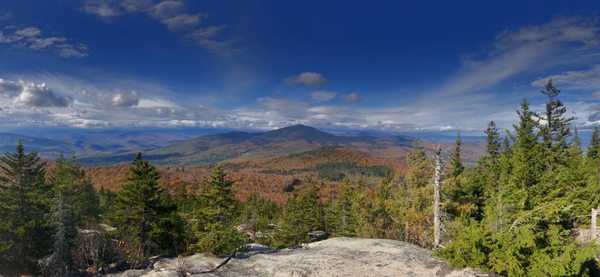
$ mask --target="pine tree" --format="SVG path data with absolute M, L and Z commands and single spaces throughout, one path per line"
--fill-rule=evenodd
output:
M 0 214 L 0 248 L 1 270 L 11 270 L 8 266 L 15 270 L 24 270 L 35 273 L 37 266 L 37 260 L 49 254 L 53 240 L 52 235 L 52 226 L 48 218 L 52 197 L 52 192 L 44 181 L 46 163 L 40 161 L 37 152 L 25 153 L 23 142 L 19 142 L 14 153 L 6 153 L 1 159 L 0 168 L 2 172 L 0 179 L 0 203 L 2 210 Z
M 280 209 L 276 203 L 265 199 L 254 192 L 250 197 L 248 197 L 244 203 L 240 220 L 246 231 L 250 233 L 251 238 L 256 242 L 264 244 L 272 244 L 273 232 L 272 224 L 276 224 L 279 219 Z
M 126 242 L 129 263 L 137 264 L 143 262 L 148 256 L 163 254 L 175 254 L 181 241 L 183 225 L 181 220 L 177 214 L 177 207 L 171 199 L 159 186 L 159 176 L 156 168 L 142 158 L 139 152 L 130 167 L 130 175 L 127 182 L 117 196 L 116 210 L 113 220 L 119 236 L 122 241 Z
M 485 129 L 485 133 L 487 136 L 487 144 L 486 146 L 487 154 L 490 158 L 493 161 L 497 161 L 499 157 L 501 149 L 500 135 L 498 130 L 495 125 L 494 121 L 490 121 L 486 130 Z
M 92 184 L 78 164 L 75 157 L 67 161 L 62 155 L 57 161 L 55 168 L 51 171 L 48 182 L 52 185 L 54 193 L 54 201 L 52 218 L 55 229 L 54 244 L 54 251 L 46 271 L 51 274 L 55 274 L 59 276 L 64 276 L 76 270 L 74 258 L 75 242 L 77 234 L 77 228 L 83 228 L 86 224 L 97 220 L 99 213 L 99 202 L 97 194 L 93 188 Z
M 513 204 L 524 208 L 530 205 L 529 198 L 535 195 L 543 194 L 538 184 L 545 170 L 544 155 L 543 149 L 538 141 L 539 135 L 537 131 L 539 124 L 535 118 L 537 114 L 529 109 L 529 103 L 524 99 L 521 105 L 521 109 L 518 113 L 519 117 L 519 124 L 514 126 L 514 130 L 515 134 L 512 135 L 515 142 L 512 148 L 511 159 L 512 171 L 510 184 L 515 187 L 508 190 L 513 191 L 512 196 Z
M 545 86 L 545 90 L 541 91 L 547 98 L 545 113 L 541 119 L 545 120 L 545 125 L 542 126 L 540 132 L 543 139 L 545 150 L 545 154 L 548 160 L 548 170 L 553 170 L 556 164 L 563 164 L 563 158 L 567 151 L 568 147 L 567 138 L 571 135 L 570 128 L 570 124 L 574 119 L 574 117 L 563 117 L 567 110 L 563 103 L 557 98 L 561 91 L 553 85 L 551 78 Z
M 281 218 L 280 229 L 276 239 L 276 247 L 283 247 L 294 246 L 310 241 L 309 233 L 313 231 L 323 230 L 325 226 L 324 215 L 323 217 L 324 210 L 320 198 L 320 190 L 314 183 L 309 190 L 301 194 L 295 193 L 291 195 L 284 207 Z
M 233 191 L 233 181 L 228 179 L 223 168 L 219 167 L 214 170 L 209 181 L 203 183 L 201 192 L 198 198 L 199 204 L 199 208 L 195 213 L 194 218 L 197 223 L 195 230 L 198 241 L 193 247 L 198 251 L 211 253 L 217 255 L 221 255 L 228 254 L 238 248 L 243 241 L 243 237 L 238 233 L 236 228 L 239 220 L 239 206 Z
M 599 160 L 600 158 L 600 129 L 596 126 L 593 131 L 590 143 L 588 149 L 587 153 L 587 157 L 592 160 Z
M 328 217 L 328 232 L 330 232 L 332 236 L 338 236 L 351 237 L 356 236 L 357 221 L 356 216 L 354 199 L 355 201 L 355 187 L 351 185 L 349 181 L 346 181 L 339 192 L 339 199 L 335 202 L 327 215 Z
M 398 192 L 395 193 L 395 207 L 391 210 L 396 220 L 396 224 L 402 233 L 400 237 L 409 242 L 426 247 L 431 246 L 433 235 L 433 224 L 432 219 L 433 211 L 432 207 L 433 199 L 433 187 L 431 184 L 433 176 L 433 168 L 431 163 L 427 158 L 425 151 L 416 142 L 407 156 L 407 160 L 409 168 L 406 179 L 402 181 Z M 388 180 L 389 186 L 393 185 L 390 179 Z
M 450 164 L 451 166 L 451 176 L 453 177 L 457 177 L 464 172 L 465 168 L 463 164 L 462 165 L 461 151 L 462 139 L 461 141 L 460 133 L 457 133 L 457 136 L 455 145 L 455 149 L 452 155 Z

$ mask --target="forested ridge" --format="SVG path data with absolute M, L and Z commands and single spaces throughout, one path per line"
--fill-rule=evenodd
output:
M 406 157 L 407 170 L 400 171 L 368 164 L 346 163 L 327 163 L 313 166 L 324 178 L 339 181 L 342 185 L 334 190 L 323 191 L 318 181 L 310 179 L 290 186 L 285 203 L 275 202 L 256 192 L 236 199 L 236 185 L 228 175 L 228 167 L 215 167 L 209 177 L 199 179 L 196 183 L 164 189 L 158 169 L 139 154 L 129 166 L 127 176 L 118 184 L 119 190 L 95 189 L 90 174 L 79 165 L 76 158 L 61 157 L 50 166 L 19 142 L 14 152 L 6 153 L 0 161 L 0 272 L 5 275 L 31 274 L 49 276 L 83 276 L 148 266 L 150 256 L 174 256 L 204 253 L 225 257 L 250 241 L 281 248 L 293 246 L 329 236 L 396 239 L 431 249 L 434 245 L 433 218 L 434 168 L 431 154 L 417 142 Z M 441 193 L 442 229 L 441 245 L 434 252 L 457 267 L 471 267 L 508 276 L 584 276 L 598 274 L 596 256 L 599 249 L 593 240 L 589 243 L 575 240 L 574 229 L 589 229 L 591 209 L 599 205 L 600 197 L 600 130 L 595 127 L 589 148 L 584 151 L 576 128 L 559 98 L 561 92 L 549 81 L 543 92 L 547 99 L 545 110 L 539 113 L 530 109 L 529 103 L 524 98 L 518 111 L 518 120 L 510 130 L 502 131 L 491 121 L 485 132 L 487 139 L 486 154 L 473 166 L 466 166 L 462 159 L 460 134 L 449 158 L 445 159 Z M 339 174 L 340 167 L 381 177 L 384 181 L 375 185 Z M 329 148 L 325 153 L 339 154 L 335 148 Z M 308 155 L 306 160 L 326 158 Z

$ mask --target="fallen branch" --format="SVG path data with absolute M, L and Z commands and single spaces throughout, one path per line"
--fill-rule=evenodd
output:
M 209 270 L 199 272 L 198 274 L 202 274 L 213 273 L 228 263 L 232 258 L 236 256 L 237 252 L 244 246 L 240 246 L 236 248 L 225 260 L 215 267 Z

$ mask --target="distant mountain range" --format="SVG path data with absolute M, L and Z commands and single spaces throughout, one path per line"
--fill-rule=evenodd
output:
M 417 138 L 409 136 L 382 136 L 356 135 L 352 136 L 336 135 L 303 125 L 296 125 L 271 131 L 256 133 L 235 131 L 221 134 L 204 135 L 195 137 L 187 133 L 167 132 L 96 132 L 46 138 L 6 133 L 0 133 L 0 151 L 14 151 L 15 143 L 22 139 L 28 149 L 37 151 L 45 158 L 56 158 L 61 152 L 66 155 L 75 154 L 83 164 L 109 164 L 131 161 L 137 152 L 143 152 L 145 158 L 159 164 L 170 165 L 202 165 L 220 163 L 243 163 L 263 161 L 278 157 L 316 150 L 324 147 L 339 146 L 355 151 L 362 152 L 374 157 L 390 159 L 401 159 Z M 464 143 L 465 160 L 473 160 L 481 154 L 483 140 L 471 140 Z M 435 141 L 424 139 L 421 146 L 429 149 L 437 141 L 449 147 L 452 143 L 440 139 Z

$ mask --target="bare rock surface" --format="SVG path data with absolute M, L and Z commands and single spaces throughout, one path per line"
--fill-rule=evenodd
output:
M 174 258 L 162 259 L 155 263 L 152 269 L 142 270 L 131 270 L 112 276 L 149 276 L 153 277 L 182 276 L 489 276 L 470 269 L 452 269 L 447 262 L 432 256 L 431 251 L 403 242 L 391 240 L 348 238 L 333 238 L 327 240 L 311 243 L 302 247 L 286 249 L 277 251 L 257 244 L 250 245 L 250 251 L 237 256 L 215 272 L 201 274 L 200 272 L 209 270 L 221 263 L 223 259 L 198 254 L 184 258 Z

